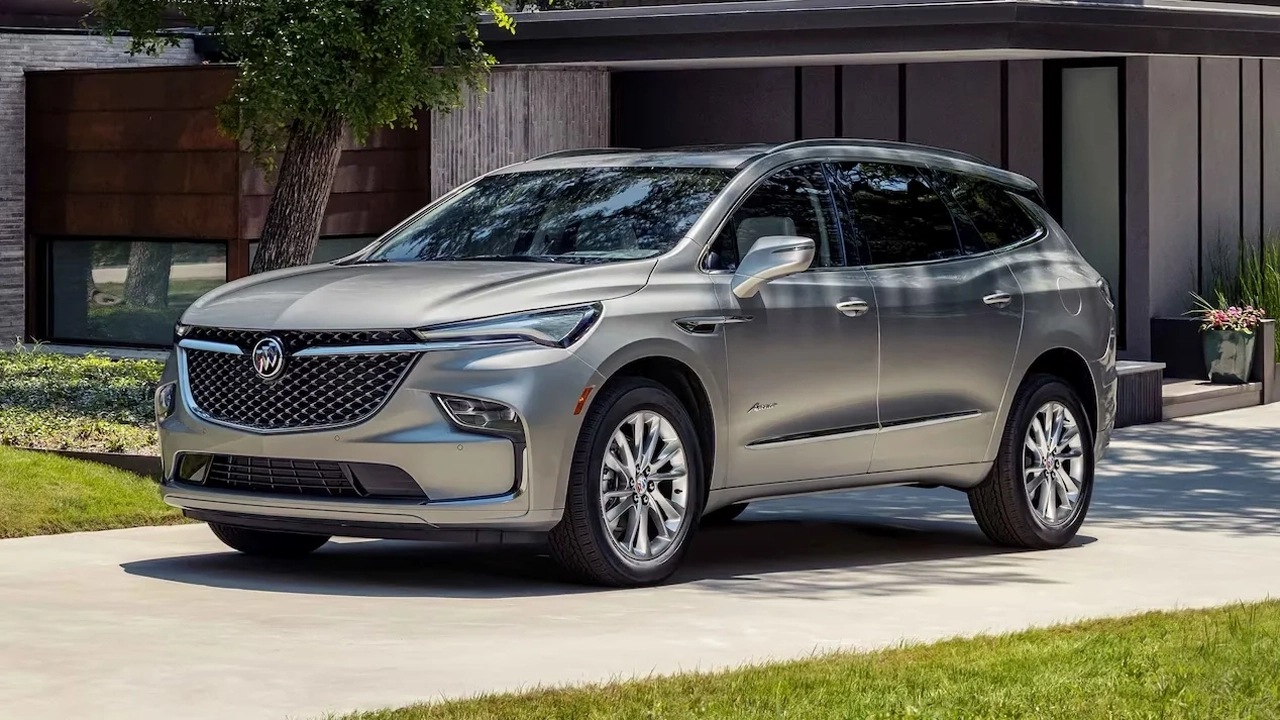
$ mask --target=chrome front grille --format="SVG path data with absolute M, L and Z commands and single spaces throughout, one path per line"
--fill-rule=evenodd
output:
M 259 431 L 279 431 L 327 428 L 354 424 L 368 419 L 385 403 L 418 356 L 410 351 L 379 351 L 375 345 L 399 343 L 393 331 L 384 333 L 373 342 L 375 333 L 306 333 L 200 329 L 193 328 L 187 338 L 237 347 L 240 353 L 182 347 L 186 381 L 194 412 L 212 421 Z M 285 368 L 279 378 L 264 380 L 254 369 L 251 350 L 257 341 L 268 336 L 278 337 L 286 346 Z M 356 346 L 368 346 L 368 352 L 297 356 L 292 353 L 309 348 Z

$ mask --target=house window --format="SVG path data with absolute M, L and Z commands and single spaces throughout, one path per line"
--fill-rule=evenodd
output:
M 47 239 L 45 246 L 45 338 L 57 342 L 136 346 L 165 346 L 172 342 L 174 323 L 195 299 L 227 281 L 226 245 L 222 243 L 177 242 L 161 240 L 83 239 Z
M 342 236 L 334 237 L 320 238 L 312 257 L 312 263 L 325 263 L 352 254 L 362 249 L 374 241 L 377 236 Z M 249 244 L 249 259 L 248 266 L 251 267 L 260 242 L 254 241 Z

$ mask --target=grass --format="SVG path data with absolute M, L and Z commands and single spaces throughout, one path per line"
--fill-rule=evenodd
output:
M 161 502 L 156 484 L 140 476 L 103 465 L 43 453 L 0 447 L 0 538 L 164 524 L 184 522 L 180 512 Z
M 161 362 L 146 360 L 112 360 L 101 355 L 69 356 L 37 350 L 33 351 L 0 352 L 0 445 L 19 445 L 33 447 L 155 454 L 156 443 L 152 394 L 162 370 Z
M 950 641 L 863 654 L 835 654 L 798 662 L 768 665 L 717 674 L 692 674 L 577 689 L 547 690 L 518 695 L 492 695 L 469 700 L 348 715 L 347 720 L 447 720 L 577 718 L 795 718 L 807 720 L 857 718 L 1018 718 L 1092 720 L 1131 718 L 1222 719 L 1226 718 L 1280 718 L 1280 601 L 1209 610 L 1149 614 L 994 637 Z

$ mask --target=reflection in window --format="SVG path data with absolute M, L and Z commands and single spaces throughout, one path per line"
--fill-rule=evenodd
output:
M 998 249 L 1024 241 L 1038 233 L 1040 229 L 1018 200 L 1014 198 L 1009 189 L 994 182 L 972 176 L 946 172 L 936 174 L 942 186 L 949 190 L 959 206 L 972 222 L 982 241 L 969 249 L 975 252 Z
M 820 166 L 815 164 L 783 170 L 761 182 L 734 213 L 714 242 L 706 264 L 711 269 L 734 270 L 757 240 L 766 236 L 799 236 L 814 239 L 816 253 L 811 267 L 828 267 L 844 265 L 827 185 Z
M 959 256 L 961 252 L 955 226 L 949 212 L 941 199 L 915 168 L 876 163 L 841 163 L 836 166 L 837 185 L 853 215 L 854 230 L 858 245 L 868 250 L 871 264 L 895 264 L 945 259 Z
M 457 260 L 512 260 L 542 262 L 600 262 L 655 257 L 673 248 L 729 180 L 731 171 L 699 168 L 594 167 L 498 174 L 486 177 L 421 216 L 370 254 L 369 260 L 404 261 Z
M 54 340 L 167 346 L 172 340 L 173 327 L 183 311 L 196 299 L 226 281 L 226 245 L 219 243 L 187 243 L 117 240 L 92 241 L 78 239 L 50 241 L 49 252 L 50 334 Z
M 310 262 L 314 264 L 325 263 L 353 254 L 369 245 L 376 238 L 372 236 L 337 236 L 319 238 Z M 248 266 L 251 267 L 260 242 L 255 241 L 249 244 L 249 257 Z

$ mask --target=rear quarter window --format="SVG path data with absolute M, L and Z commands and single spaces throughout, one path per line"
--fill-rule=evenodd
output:
M 940 185 L 949 192 L 959 209 L 968 217 L 981 243 L 965 242 L 970 251 L 996 250 L 1018 244 L 1038 235 L 1043 229 L 1014 195 L 1014 191 L 998 183 L 980 178 L 941 171 L 938 175 Z

